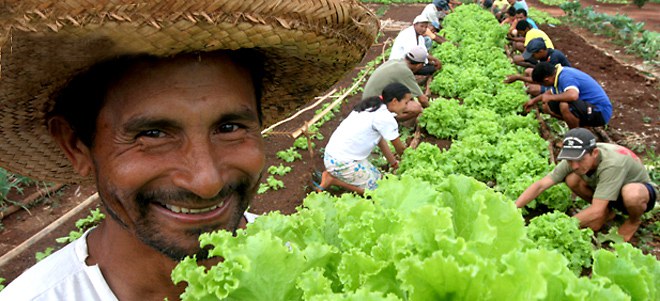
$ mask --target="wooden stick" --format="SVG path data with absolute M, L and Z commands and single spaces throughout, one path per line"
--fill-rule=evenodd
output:
M 98 193 L 94 194 L 80 204 L 52 223 L 27 240 L 22 243 L 18 246 L 7 253 L 0 257 L 0 266 L 3 266 L 8 263 L 12 261 L 15 257 L 19 255 L 28 249 L 33 245 L 57 228 L 68 221 L 72 217 L 94 202 L 99 200 Z
M 419 124 L 416 124 L 415 127 L 415 131 L 413 135 L 413 138 L 410 144 L 410 148 L 415 149 L 417 148 L 420 142 L 421 138 L 421 130 Z
M 427 96 L 431 95 L 430 94 L 430 83 L 431 83 L 433 79 L 433 75 L 432 75 L 428 77 L 426 81 L 425 94 Z
M 357 88 L 368 73 L 368 69 L 354 84 L 351 88 L 346 91 L 342 96 L 338 98 L 333 102 L 326 108 L 321 112 L 308 121 L 300 128 L 291 133 L 291 137 L 295 139 L 297 138 L 305 131 L 309 128 L 309 126 L 315 123 L 324 116 L 330 111 L 338 104 L 342 102 L 351 92 Z
M 14 205 L 8 206 L 1 210 L 0 211 L 0 220 L 8 216 L 13 213 L 14 213 L 38 199 L 51 193 L 55 192 L 64 187 L 64 184 L 56 184 L 53 186 L 44 188 L 37 191 L 33 193 L 29 196 L 18 202 L 22 205 Z
M 391 38 L 389 38 L 384 42 L 383 41 L 382 54 L 383 63 L 385 63 L 387 61 L 384 54 L 385 54 L 386 47 L 387 47 L 391 40 Z
M 266 133 L 276 127 L 282 124 L 292 120 L 304 112 L 305 112 L 317 106 L 337 91 L 337 88 L 335 88 L 323 96 L 319 98 L 316 102 L 309 106 L 297 112 L 293 115 L 288 118 L 278 122 L 265 129 L 261 132 L 262 135 Z
M 550 163 L 556 164 L 556 159 L 554 155 L 554 148 L 553 144 L 554 142 L 554 138 L 551 131 L 541 116 L 539 111 L 537 109 L 536 113 L 536 117 L 540 125 L 541 136 L 548 142 L 548 147 Z

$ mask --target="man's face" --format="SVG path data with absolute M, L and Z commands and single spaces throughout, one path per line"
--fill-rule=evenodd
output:
M 515 15 L 515 17 L 518 21 L 525 20 L 526 20 L 526 16 L 524 14 L 520 13 L 519 13 Z
M 549 87 L 554 85 L 554 75 L 551 75 L 544 78 L 543 77 L 542 85 L 545 86 Z
M 226 56 L 200 59 L 189 57 L 135 69 L 111 89 L 97 119 L 97 131 L 91 151 L 99 193 L 112 217 L 144 243 L 173 259 L 195 254 L 201 255 L 198 239 L 199 233 L 221 229 L 235 231 L 255 191 L 265 160 L 255 95 L 249 72 L 233 63 Z
M 409 65 L 412 72 L 415 73 L 420 70 L 424 67 L 424 63 L 410 63 Z
M 421 35 L 425 33 L 428 27 L 429 23 L 427 22 L 420 22 L 413 25 L 416 33 L 419 35 Z
M 584 175 L 588 173 L 596 168 L 598 150 L 595 150 L 591 153 L 587 153 L 579 160 L 569 160 L 570 165 L 573 170 L 573 172 L 580 176 Z
M 532 53 L 533 58 L 539 61 L 545 61 L 547 58 L 547 49 L 543 49 L 536 52 Z

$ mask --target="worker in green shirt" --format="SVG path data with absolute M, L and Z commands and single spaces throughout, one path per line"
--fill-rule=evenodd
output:
M 557 158 L 562 161 L 556 166 L 552 172 L 526 189 L 516 200 L 516 207 L 523 207 L 546 190 L 558 183 L 564 182 L 579 197 L 590 202 L 592 205 L 573 216 L 579 219 L 581 227 L 589 227 L 595 231 L 599 230 L 605 222 L 614 218 L 615 212 L 611 209 L 615 208 L 624 214 L 628 214 L 628 218 L 620 227 L 618 232 L 627 242 L 631 239 L 641 223 L 642 214 L 654 208 L 658 193 L 658 186 L 652 182 L 645 167 L 637 156 L 630 150 L 619 145 L 604 143 L 596 143 L 596 138 L 590 131 L 583 128 L 575 128 L 566 133 L 562 149 Z

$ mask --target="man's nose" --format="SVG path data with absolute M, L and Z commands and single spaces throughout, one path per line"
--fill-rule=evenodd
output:
M 180 187 L 188 190 L 203 198 L 211 198 L 217 195 L 222 189 L 224 185 L 222 178 L 222 174 L 215 156 L 215 149 L 213 145 L 210 141 L 193 141 L 183 148 L 179 159 L 182 163 L 179 170 L 173 179 L 173 183 Z

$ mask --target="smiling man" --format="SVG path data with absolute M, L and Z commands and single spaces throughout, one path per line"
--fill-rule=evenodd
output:
M 0 300 L 177 300 L 185 287 L 172 284 L 169 273 L 184 256 L 206 257 L 206 251 L 199 246 L 198 237 L 203 232 L 219 230 L 233 231 L 249 222 L 245 212 L 257 187 L 265 161 L 261 129 L 329 87 L 362 58 L 377 33 L 377 18 L 356 1 L 308 1 L 300 5 L 311 8 L 303 13 L 292 5 L 277 3 L 264 12 L 260 1 L 233 2 L 189 1 L 183 4 L 113 2 L 100 4 L 84 1 L 75 4 L 53 1 L 46 12 L 22 2 L 12 2 L 6 11 L 17 15 L 0 18 L 1 71 L 0 84 L 0 118 L 6 121 L 0 125 L 0 164 L 7 169 L 37 179 L 64 182 L 94 182 L 110 217 L 79 239 L 34 266 L 0 292 Z M 217 262 L 206 261 L 207 267 Z
M 658 188 L 650 179 L 649 175 L 641 161 L 632 151 L 622 146 L 605 143 L 596 143 L 596 138 L 590 131 L 583 128 L 576 128 L 567 132 L 563 141 L 563 146 L 557 158 L 560 162 L 551 173 L 534 183 L 523 192 L 516 201 L 516 207 L 522 208 L 546 190 L 558 183 L 564 182 L 579 197 L 591 203 L 589 207 L 581 211 L 574 216 L 580 220 L 580 226 L 591 228 L 595 231 L 599 230 L 603 224 L 614 217 L 613 207 L 629 216 L 619 228 L 619 234 L 623 236 L 625 241 L 629 241 L 640 226 L 642 214 L 653 209 L 657 200 Z

